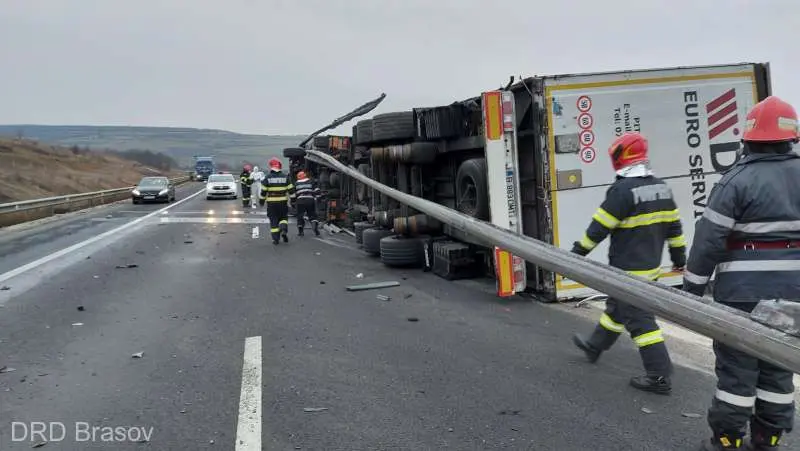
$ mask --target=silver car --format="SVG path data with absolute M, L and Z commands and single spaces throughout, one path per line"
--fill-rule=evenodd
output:
M 236 199 L 238 196 L 238 183 L 232 174 L 213 174 L 210 175 L 206 184 L 206 198 L 207 200 L 223 198 Z

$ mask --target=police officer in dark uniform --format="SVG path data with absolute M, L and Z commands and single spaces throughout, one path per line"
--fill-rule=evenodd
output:
M 270 228 L 273 244 L 279 244 L 279 240 L 282 236 L 283 242 L 288 242 L 288 229 L 289 197 L 294 194 L 294 186 L 286 174 L 282 170 L 282 162 L 276 158 L 271 158 L 268 164 L 270 171 L 262 182 L 261 196 L 258 203 L 262 206 L 267 205 L 267 212 L 270 224 Z
M 298 235 L 303 237 L 305 221 L 303 215 L 307 215 L 312 225 L 312 228 L 316 236 L 320 236 L 319 227 L 319 223 L 316 212 L 316 201 L 320 194 L 320 191 L 315 181 L 311 180 L 304 171 L 299 171 L 295 183 L 295 191 L 296 199 Z
M 572 252 L 585 256 L 610 234 L 609 264 L 633 275 L 656 281 L 660 275 L 664 243 L 668 242 L 674 270 L 681 270 L 685 264 L 686 245 L 678 210 L 671 189 L 661 180 L 653 175 L 648 158 L 648 141 L 639 133 L 628 132 L 617 138 L 608 149 L 617 179 L 607 191 L 605 200 L 592 217 L 592 221 L 581 240 L 574 243 Z M 638 347 L 646 375 L 631 378 L 631 385 L 641 390 L 662 394 L 670 394 L 672 365 L 662 332 L 652 314 L 615 299 L 607 299 L 605 311 L 591 336 L 587 338 L 575 334 L 573 341 L 586 355 L 591 363 L 596 362 L 602 352 L 609 349 L 626 329 Z
M 249 207 L 251 202 L 252 188 L 254 181 L 252 173 L 252 169 L 251 165 L 245 164 L 242 171 L 240 175 L 240 181 L 242 197 L 242 203 L 244 208 Z
M 684 278 L 684 289 L 699 296 L 703 295 L 712 273 L 717 269 L 713 293 L 714 301 L 750 313 L 761 299 L 800 300 L 800 196 L 794 188 L 800 186 L 800 157 L 791 148 L 800 135 L 797 113 L 792 106 L 776 97 L 769 97 L 754 106 L 747 116 L 743 138 L 746 155 L 724 175 L 711 191 L 708 204 L 697 224 Z M 701 449 L 709 451 L 743 449 L 746 426 L 750 423 L 751 441 L 749 449 L 757 451 L 777 450 L 782 434 L 792 429 L 795 410 L 793 376 L 791 372 L 721 343 L 713 342 L 716 359 L 717 389 L 707 416 L 713 438 L 704 442 Z

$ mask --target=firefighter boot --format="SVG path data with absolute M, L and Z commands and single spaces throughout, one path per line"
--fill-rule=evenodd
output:
M 320 236 L 319 226 L 319 222 L 316 220 L 315 219 L 312 223 L 312 225 L 313 231 L 316 236 Z
M 737 450 L 744 450 L 743 443 L 743 434 L 739 433 L 724 433 L 720 434 L 716 434 L 710 439 L 703 442 L 699 450 L 702 451 L 714 451 Z
M 304 236 L 304 228 L 302 227 L 298 227 L 298 236 Z
M 587 358 L 590 363 L 594 363 L 598 360 L 600 356 L 602 351 L 595 348 L 587 341 L 584 338 L 577 334 L 573 335 L 573 343 L 580 349 L 584 352 Z
M 780 445 L 780 441 L 783 430 L 773 428 L 766 425 L 754 418 L 752 418 L 750 423 L 751 437 L 750 443 L 747 450 L 752 451 L 777 451 Z
M 280 234 L 282 238 L 284 243 L 288 243 L 288 225 L 286 224 L 280 224 Z
M 631 378 L 630 385 L 637 389 L 657 394 L 668 395 L 671 391 L 671 382 L 669 378 L 664 376 L 650 376 L 647 375 L 643 376 L 639 376 Z

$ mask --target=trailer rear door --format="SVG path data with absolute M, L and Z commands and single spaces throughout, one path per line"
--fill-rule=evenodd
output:
M 607 153 L 607 148 L 614 138 L 626 131 L 640 131 L 649 139 L 651 160 L 655 174 L 666 181 L 673 189 L 683 222 L 686 239 L 690 246 L 694 231 L 694 223 L 703 213 L 712 186 L 739 157 L 741 134 L 747 110 L 769 94 L 768 66 L 759 64 L 694 67 L 552 77 L 544 77 L 548 130 L 547 152 L 549 159 L 554 245 L 568 250 L 580 238 L 615 177 Z M 573 281 L 555 275 L 558 299 L 588 296 L 597 292 Z M 664 252 L 661 283 L 675 285 L 682 283 L 682 275 L 671 272 L 669 254 Z M 607 264 L 608 239 L 591 253 L 589 257 Z

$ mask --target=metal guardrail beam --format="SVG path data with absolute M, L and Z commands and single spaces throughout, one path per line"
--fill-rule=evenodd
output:
M 135 186 L 119 188 L 92 192 L 50 197 L 0 204 L 0 214 L 4 214 L 22 212 L 29 210 L 60 205 L 67 203 L 79 202 L 99 198 L 118 195 L 131 191 Z M 189 175 L 170 179 L 173 184 L 180 184 L 190 180 Z
M 742 312 L 664 285 L 631 276 L 620 270 L 571 253 L 538 240 L 516 234 L 435 203 L 399 191 L 377 182 L 321 152 L 308 149 L 306 158 L 341 172 L 396 200 L 469 234 L 509 251 L 530 262 L 648 311 L 703 335 L 800 374 L 800 339 L 753 321 Z

